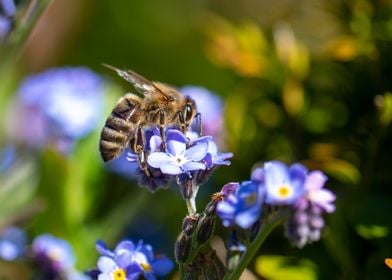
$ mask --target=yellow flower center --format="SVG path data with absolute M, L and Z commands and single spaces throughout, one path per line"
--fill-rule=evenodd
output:
M 126 278 L 126 272 L 122 269 L 118 269 L 116 270 L 115 270 L 113 274 L 114 278 L 114 280 L 125 280 Z
M 292 192 L 292 188 L 290 186 L 286 185 L 281 185 L 279 188 L 278 193 L 281 198 L 286 198 L 290 196 L 291 196 Z
M 142 266 L 143 270 L 147 272 L 151 271 L 151 265 L 150 267 L 149 263 L 141 262 L 140 265 Z

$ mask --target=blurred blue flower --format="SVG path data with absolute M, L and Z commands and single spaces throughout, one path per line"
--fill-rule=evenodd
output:
M 75 260 L 72 249 L 69 243 L 63 239 L 57 238 L 49 234 L 44 234 L 35 238 L 32 244 L 32 251 L 35 259 L 37 263 L 41 270 L 50 275 L 60 275 L 72 270 L 75 262 Z
M 304 185 L 307 173 L 306 167 L 300 164 L 294 164 L 288 167 L 283 163 L 278 161 L 265 162 L 264 168 L 258 168 L 253 171 L 251 177 L 254 182 L 258 184 L 261 188 L 265 188 L 266 194 L 265 202 L 269 204 L 278 205 L 290 205 L 303 195 L 305 190 Z
M 26 245 L 27 243 L 27 239 L 24 231 L 19 228 L 15 227 L 8 227 L 0 232 L 0 258 L 7 261 L 12 261 L 19 258 L 24 254 Z
M 183 86 L 180 90 L 185 96 L 189 96 L 195 100 L 198 111 L 201 113 L 202 126 L 203 134 L 211 135 L 217 138 L 221 137 L 224 133 L 223 108 L 223 104 L 221 100 L 217 94 L 213 93 L 202 87 L 196 86 Z
M 166 152 L 154 152 L 149 155 L 147 159 L 148 164 L 152 167 L 160 169 L 164 174 L 175 175 L 197 170 L 202 170 L 206 168 L 205 164 L 200 161 L 207 155 L 208 145 L 206 142 L 200 142 L 188 148 L 186 144 L 187 140 L 181 132 L 177 130 L 171 130 L 167 133 L 166 144 Z
M 7 37 L 11 30 L 13 25 L 13 16 L 14 18 L 16 12 L 16 8 L 15 4 L 13 0 L 0 0 L 0 40 L 4 40 Z
M 260 188 L 259 185 L 251 181 L 245 181 L 240 184 L 238 189 L 234 183 L 230 183 L 229 187 L 224 186 L 222 189 L 222 194 L 225 193 L 223 197 L 224 199 L 217 204 L 216 212 L 222 221 L 223 225 L 227 227 L 236 225 L 244 229 L 249 229 L 260 217 L 264 200 L 264 188 Z
M 140 241 L 136 244 L 130 241 L 123 241 L 118 244 L 113 252 L 107 249 L 106 245 L 102 241 L 98 241 L 96 247 L 101 256 L 98 261 L 98 267 L 99 271 L 98 280 L 129 280 L 138 279 L 142 275 L 147 279 L 152 280 L 170 273 L 173 267 L 173 262 L 165 257 L 154 258 L 153 251 L 151 246 Z
M 81 67 L 66 67 L 64 68 L 55 68 L 26 78 L 18 89 L 18 114 L 14 118 L 18 122 L 12 126 L 16 128 L 14 134 L 19 139 L 35 147 L 41 147 L 53 141 L 60 150 L 66 150 L 72 145 L 73 141 L 83 137 L 97 127 L 102 112 L 103 106 L 104 82 L 99 76 L 87 68 Z

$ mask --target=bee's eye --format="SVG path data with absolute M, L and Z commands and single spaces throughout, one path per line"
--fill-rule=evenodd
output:
M 193 109 L 191 105 L 190 104 L 186 104 L 184 112 L 184 118 L 186 122 L 190 122 L 192 117 L 192 113 Z

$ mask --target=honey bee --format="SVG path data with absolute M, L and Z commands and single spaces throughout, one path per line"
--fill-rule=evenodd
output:
M 147 173 L 144 150 L 145 144 L 143 129 L 153 126 L 158 126 L 162 139 L 162 146 L 165 147 L 164 127 L 173 126 L 185 133 L 191 124 L 195 117 L 200 118 L 200 113 L 197 113 L 195 101 L 189 97 L 183 95 L 175 88 L 159 82 L 151 81 L 136 73 L 130 70 L 122 70 L 110 65 L 102 64 L 106 67 L 114 71 L 125 80 L 131 83 L 136 90 L 142 97 L 132 93 L 128 93 L 120 98 L 106 121 L 101 133 L 100 142 L 100 152 L 103 160 L 106 162 L 116 158 L 122 153 L 127 146 L 139 156 L 139 162 L 143 170 Z

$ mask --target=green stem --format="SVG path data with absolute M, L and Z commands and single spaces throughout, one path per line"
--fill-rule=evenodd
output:
M 265 240 L 272 230 L 276 227 L 283 222 L 286 216 L 285 212 L 278 212 L 270 219 L 264 223 L 262 228 L 254 241 L 250 246 L 248 246 L 246 251 L 242 257 L 238 266 L 234 271 L 232 271 L 225 275 L 224 280 L 235 280 L 239 279 L 241 275 L 246 268 L 254 257 Z

